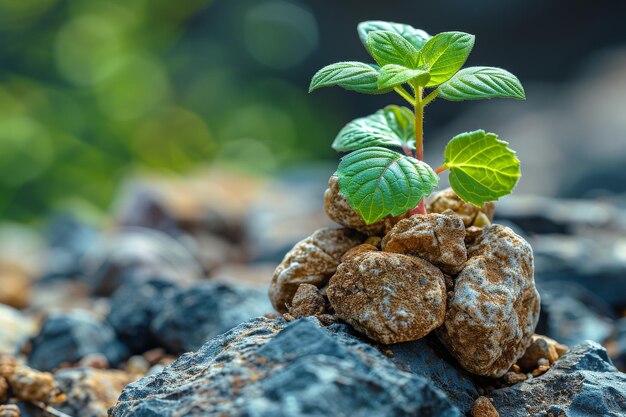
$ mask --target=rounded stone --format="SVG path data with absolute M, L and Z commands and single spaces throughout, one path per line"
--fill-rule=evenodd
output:
M 415 215 L 399 221 L 383 239 L 382 244 L 383 251 L 415 256 L 424 259 L 441 269 L 445 274 L 456 274 L 461 270 L 467 258 L 465 242 L 465 228 L 461 218 L 455 215 L 451 216 L 439 214 L 427 214 L 425 215 Z
M 381 235 L 385 232 L 386 224 L 385 219 L 381 219 L 371 224 L 366 224 L 360 214 L 352 208 L 345 197 L 340 190 L 337 176 L 331 176 L 328 183 L 328 188 L 324 194 L 324 208 L 327 215 L 331 220 L 343 226 L 357 230 L 367 235 Z
M 464 368 L 475 374 L 492 377 L 502 377 L 524 353 L 530 344 L 539 316 L 540 300 L 534 281 L 533 255 L 530 245 L 508 227 L 492 224 L 468 248 L 468 262 L 456 278 L 453 294 L 448 301 L 448 308 L 444 325 L 437 332 L 441 340 Z
M 289 312 L 293 317 L 298 318 L 309 316 L 316 316 L 324 313 L 325 307 L 325 302 L 324 298 L 316 286 L 309 284 L 301 284 L 295 294 L 289 307 Z
M 492 202 L 487 202 L 481 207 L 477 207 L 470 203 L 464 202 L 450 187 L 435 194 L 429 199 L 428 206 L 429 213 L 442 213 L 447 210 L 451 210 L 461 218 L 466 227 L 475 226 L 485 226 L 489 225 L 493 218 L 495 210 L 495 204 Z
M 301 284 L 306 283 L 320 287 L 324 286 L 335 272 L 343 254 L 353 247 L 359 245 L 364 238 L 360 234 L 349 229 L 336 229 L 324 228 L 316 231 L 309 237 L 299 242 L 287 253 L 282 261 L 275 270 L 269 290 L 269 297 L 274 308 L 281 313 L 288 312 L 287 305 L 291 304 L 294 295 Z
M 442 324 L 445 316 L 446 298 L 446 291 L 443 274 L 440 270 L 424 260 L 400 254 L 380 252 L 362 252 L 343 261 L 330 281 L 326 292 L 331 305 L 338 316 L 371 338 L 385 344 L 389 344 L 417 340 L 425 336 Z

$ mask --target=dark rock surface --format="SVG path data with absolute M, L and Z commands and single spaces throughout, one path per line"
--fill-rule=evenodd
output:
M 327 329 L 321 328 L 317 319 L 305 318 L 288 324 L 282 319 L 255 318 L 206 343 L 198 352 L 186 354 L 158 374 L 146 377 L 127 386 L 116 405 L 110 410 L 111 417 L 170 417 L 185 416 L 189 417 L 210 415 L 272 417 L 321 416 L 417 416 L 461 416 L 459 410 L 429 380 L 401 371 L 375 349 L 347 333 L 346 326 L 334 325 Z
M 128 352 L 125 346 L 117 339 L 114 331 L 109 324 L 98 321 L 89 311 L 77 310 L 72 312 L 52 314 L 45 319 L 39 333 L 31 340 L 31 350 L 28 357 L 28 365 L 38 370 L 49 371 L 54 369 L 65 363 L 73 364 L 90 354 L 102 354 L 113 367 L 128 356 Z
M 229 285 L 218 283 L 207 282 L 186 288 L 179 288 L 168 297 L 161 300 L 160 310 L 151 323 L 151 330 L 162 346 L 174 353 L 180 353 L 197 350 L 211 338 L 218 335 L 251 318 L 272 312 L 273 310 L 265 292 L 260 289 Z
M 474 385 L 472 375 L 460 367 L 456 361 L 446 350 L 436 337 L 432 335 L 413 342 L 400 343 L 385 347 L 383 351 L 389 351 L 388 358 L 403 370 L 423 377 L 429 380 L 437 387 L 444 391 L 451 401 L 464 413 L 468 413 L 471 409 L 474 401 L 479 395 Z
M 614 330 L 614 316 L 608 304 L 583 287 L 571 282 L 555 281 L 541 284 L 539 288 L 541 296 L 541 313 L 536 332 L 550 337 L 568 346 L 573 346 L 587 340 L 592 340 L 599 343 L 606 341 Z
M 151 329 L 152 320 L 163 307 L 165 298 L 178 289 L 170 280 L 161 280 L 158 276 L 154 276 L 150 280 L 130 281 L 119 287 L 110 299 L 110 309 L 107 320 L 114 329 L 121 341 L 134 353 L 142 353 L 157 346 L 157 339 Z
M 612 364 L 605 350 L 595 342 L 587 341 L 575 347 L 559 359 L 548 372 L 541 376 L 507 388 L 496 390 L 490 395 L 501 416 L 512 417 L 543 417 L 548 416 L 571 417 L 587 416 L 620 417 L 626 415 L 626 374 L 620 373 Z

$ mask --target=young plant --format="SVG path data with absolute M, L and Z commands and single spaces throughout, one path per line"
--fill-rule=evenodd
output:
M 364 45 L 376 62 L 372 64 L 350 61 L 331 64 L 318 71 L 312 78 L 309 92 L 322 87 L 339 86 L 345 89 L 367 94 L 397 93 L 411 105 L 412 109 L 391 105 L 369 116 L 357 119 L 347 124 L 338 134 L 331 147 L 339 152 L 350 152 L 341 159 L 337 172 L 340 189 L 352 207 L 370 224 L 388 215 L 397 216 L 406 212 L 426 214 L 424 200 L 438 184 L 440 173 L 448 169 L 450 185 L 460 198 L 479 207 L 510 193 L 520 177 L 519 161 L 506 142 L 499 140 L 497 135 L 480 130 L 462 133 L 451 139 L 444 151 L 444 162 L 436 171 L 423 161 L 423 124 L 425 107 L 438 97 L 452 101 L 487 99 L 498 97 L 525 99 L 524 89 L 517 78 L 508 71 L 493 67 L 469 67 L 461 69 L 474 45 L 475 36 L 461 32 L 445 32 L 432 36 L 409 25 L 379 21 L 367 21 L 358 24 L 358 33 Z

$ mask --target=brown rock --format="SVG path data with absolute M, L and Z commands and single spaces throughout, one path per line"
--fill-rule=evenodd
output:
M 7 404 L 5 405 L 0 405 L 0 417 L 20 417 L 21 413 L 17 405 L 13 404 Z
M 28 401 L 52 402 L 61 394 L 54 380 L 53 375 L 47 372 L 41 372 L 25 366 L 17 366 L 14 371 L 7 379 L 13 394 L 17 399 Z
M 554 340 L 545 336 L 534 334 L 531 339 L 531 343 L 522 357 L 517 362 L 520 367 L 527 372 L 534 370 L 537 367 L 539 359 L 544 358 L 548 360 L 550 364 L 554 363 L 563 353 L 559 354 L 559 351 L 567 350 L 567 348 Z M 556 348 L 560 345 L 558 352 Z
M 476 399 L 473 405 L 471 412 L 472 417 L 500 417 L 500 415 L 492 403 L 487 397 L 481 396 Z
M 382 247 L 384 251 L 416 256 L 425 260 L 440 268 L 444 273 L 455 274 L 461 270 L 467 258 L 465 243 L 465 228 L 459 216 L 450 216 L 439 214 L 428 214 L 426 215 L 416 215 L 398 222 L 388 234 L 383 238 Z
M 373 339 L 383 343 L 389 344 L 420 339 L 442 324 L 445 314 L 446 292 L 443 275 L 440 270 L 424 260 L 400 254 L 380 252 L 364 252 L 348 259 L 340 264 L 335 275 L 331 278 L 326 293 L 337 316 Z
M 449 209 L 456 213 L 463 221 L 466 227 L 475 226 L 482 227 L 490 225 L 495 211 L 495 204 L 492 202 L 488 202 L 480 208 L 461 200 L 450 187 L 433 195 L 429 200 L 428 207 L 428 211 L 432 213 L 442 213 Z
M 309 316 L 314 316 L 322 314 L 325 309 L 325 301 L 318 288 L 313 285 L 304 283 L 300 285 L 293 298 L 288 312 L 295 318 L 299 318 Z
M 364 243 L 348 250 L 342 257 L 341 260 L 342 262 L 349 258 L 357 255 L 364 252 L 376 252 L 380 250 L 377 247 L 367 243 Z
M 550 366 L 548 365 L 539 365 L 539 366 L 531 372 L 532 376 L 536 377 L 541 375 L 548 371 L 550 368 Z
M 455 280 L 454 294 L 448 303 L 448 309 L 444 325 L 438 330 L 438 334 L 443 343 L 465 369 L 476 374 L 493 377 L 499 377 L 505 374 L 524 353 L 529 345 L 538 319 L 540 303 L 539 295 L 535 287 L 532 249 L 528 243 L 509 228 L 498 225 L 493 225 L 485 229 L 484 233 L 472 246 L 468 247 L 468 261 Z
M 527 379 L 527 375 L 523 373 L 507 372 L 503 377 L 504 380 L 506 384 L 512 385 L 523 382 Z
M 381 219 L 374 223 L 367 225 L 359 213 L 352 208 L 345 197 L 340 190 L 337 176 L 332 175 L 329 180 L 328 187 L 324 194 L 324 209 L 328 217 L 333 221 L 343 226 L 357 230 L 367 235 L 382 235 L 385 231 L 385 219 Z
M 0 403 L 3 403 L 7 401 L 9 396 L 8 397 L 9 386 L 5 378 L 4 377 L 0 377 Z
M 291 303 L 292 299 L 300 284 L 308 283 L 319 287 L 325 285 L 336 270 L 342 256 L 349 249 L 361 243 L 363 238 L 360 234 L 348 229 L 332 229 L 324 228 L 316 231 L 309 237 L 296 244 L 285 256 L 283 260 L 275 270 L 269 290 L 269 297 L 275 309 L 283 314 L 287 312 L 287 305 Z

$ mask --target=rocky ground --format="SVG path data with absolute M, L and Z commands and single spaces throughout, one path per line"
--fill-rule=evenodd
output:
M 407 341 L 396 338 L 406 331 L 386 328 L 379 317 L 329 309 L 329 302 L 338 307 L 352 302 L 374 310 L 372 303 L 355 303 L 352 275 L 364 261 L 385 265 L 422 249 L 408 247 L 402 236 L 426 230 L 406 220 L 395 230 L 407 229 L 383 240 L 366 240 L 376 227 L 357 226 L 363 237 L 341 236 L 346 247 L 335 253 L 314 237 L 302 260 L 321 255 L 321 272 L 304 271 L 312 280 L 303 285 L 270 287 L 275 268 L 294 244 L 318 229 L 334 225 L 323 212 L 324 174 L 300 171 L 273 183 L 217 170 L 185 179 L 156 179 L 131 182 L 121 192 L 105 228 L 66 214 L 52 216 L 43 235 L 21 226 L 2 225 L 0 232 L 0 416 L 184 416 L 497 416 L 622 416 L 626 414 L 626 373 L 626 335 L 626 196 L 589 200 L 561 200 L 512 195 L 496 206 L 494 235 L 521 236 L 534 247 L 535 282 L 542 301 L 536 332 L 493 336 L 493 349 L 476 349 L 496 356 L 484 360 L 485 367 L 473 367 L 460 352 L 471 350 L 472 335 L 455 334 L 471 327 L 450 325 L 436 300 L 453 300 L 459 311 L 465 311 L 460 294 L 481 291 L 469 284 L 455 288 L 457 300 L 449 298 L 450 275 L 469 275 L 488 239 L 445 249 L 456 256 L 411 260 L 415 270 L 428 270 L 430 278 L 422 284 L 430 290 L 413 301 L 429 304 L 430 317 L 407 312 L 409 335 Z M 516 273 L 519 294 L 535 299 L 521 259 Z M 509 318 L 535 320 L 530 303 L 511 304 Z M 501 341 L 528 339 L 511 366 Z M 358 251 L 341 260 L 348 248 L 367 241 L 374 256 Z M 319 289 L 341 262 L 340 273 L 330 287 Z M 403 282 L 389 282 L 408 297 L 417 297 Z M 296 282 L 303 269 L 283 273 L 286 282 Z M 347 214 L 339 208 L 333 213 L 341 223 Z M 484 223 L 483 215 L 471 219 Z

